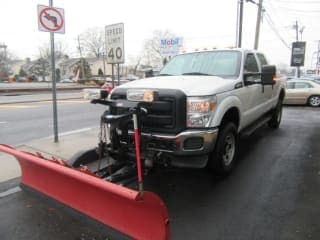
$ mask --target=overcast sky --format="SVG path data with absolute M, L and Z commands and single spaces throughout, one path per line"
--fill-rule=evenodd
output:
M 154 30 L 168 30 L 184 38 L 184 45 L 187 50 L 198 48 L 227 47 L 235 45 L 236 35 L 237 0 L 199 0 L 195 1 L 151 0 L 117 0 L 111 1 L 97 0 L 83 1 L 53 0 L 53 5 L 64 9 L 66 30 L 65 34 L 55 34 L 55 39 L 66 44 L 69 55 L 73 57 L 79 56 L 77 49 L 77 36 L 89 28 L 100 27 L 115 23 L 123 22 L 125 30 L 125 47 L 126 57 L 137 55 L 141 52 L 144 41 L 152 36 Z M 317 50 L 320 37 L 320 0 L 263 0 L 266 11 L 261 27 L 261 34 L 259 46 L 259 50 L 264 51 L 271 62 L 290 64 L 290 50 L 285 44 L 290 45 L 295 39 L 295 32 L 292 27 L 297 19 L 301 27 L 305 26 L 303 33 L 303 40 L 307 42 L 307 58 L 304 66 L 309 67 L 315 60 L 313 53 Z M 50 42 L 48 33 L 38 31 L 37 4 L 49 5 L 49 1 L 33 0 L 1 0 L 0 11 L 0 43 L 4 43 L 8 46 L 8 50 L 20 58 L 30 57 L 34 60 L 38 54 L 38 47 Z M 253 48 L 257 8 L 254 4 L 245 2 L 244 7 L 243 44 L 244 48 Z M 274 30 L 270 29 L 272 24 Z M 278 31 L 278 36 L 274 31 Z

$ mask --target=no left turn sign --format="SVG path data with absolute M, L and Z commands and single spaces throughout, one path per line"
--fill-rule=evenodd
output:
M 38 27 L 39 31 L 51 32 L 64 34 L 65 32 L 64 10 L 65 9 L 59 8 L 51 7 L 40 5 L 38 5 Z

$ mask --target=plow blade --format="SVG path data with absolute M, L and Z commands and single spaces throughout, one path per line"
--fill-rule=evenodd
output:
M 19 162 L 22 174 L 21 179 L 21 184 L 52 198 L 100 222 L 117 230 L 134 239 L 149 240 L 151 239 L 156 240 L 170 239 L 168 212 L 164 203 L 157 195 L 151 192 L 144 192 L 142 196 L 138 191 L 132 190 L 103 180 L 95 176 L 90 175 L 84 172 L 64 166 L 54 161 L 40 157 L 31 153 L 19 151 L 9 146 L 4 145 L 0 145 L 0 151 L 14 156 Z

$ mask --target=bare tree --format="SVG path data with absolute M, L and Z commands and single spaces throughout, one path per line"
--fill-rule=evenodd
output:
M 51 51 L 50 46 L 46 43 L 41 46 L 39 46 L 38 51 L 39 49 L 39 54 L 37 59 L 33 65 L 29 70 L 29 74 L 32 75 L 36 76 L 40 76 L 44 82 L 46 77 L 50 75 L 51 61 L 50 62 L 51 55 Z M 68 56 L 67 53 L 66 49 L 67 49 L 66 45 L 61 42 L 55 42 L 54 51 L 55 49 L 55 59 L 57 60 L 61 59 L 66 56 Z M 56 68 L 56 81 L 60 81 L 61 76 L 60 75 L 60 69 Z M 57 73 L 58 71 L 59 73 L 58 75 Z
M 0 42 L 0 80 L 6 80 L 7 77 L 12 73 L 10 69 L 10 62 L 16 58 L 11 52 L 11 51 L 7 49 L 9 47 L 4 44 L 1 44 Z
M 105 29 L 96 27 L 97 28 L 90 28 L 80 35 L 81 44 L 87 56 L 90 56 L 101 57 L 104 52 L 105 48 L 105 41 L 104 30 Z
M 67 46 L 61 42 L 55 42 L 55 59 L 60 59 L 64 57 L 64 56 L 68 56 L 67 51 Z M 51 54 L 51 50 L 49 45 L 46 43 L 41 46 L 40 46 L 38 50 L 39 50 L 39 54 L 38 58 L 50 59 Z
M 29 70 L 30 75 L 38 76 L 42 77 L 42 81 L 45 81 L 46 77 L 50 75 L 50 67 L 49 60 L 45 58 L 40 58 L 35 61 L 35 62 L 31 67 Z
M 131 65 L 130 70 L 130 72 L 134 75 L 138 74 L 137 73 L 137 70 L 141 63 L 143 57 L 141 53 L 140 55 L 136 56 L 131 55 L 130 57 L 129 55 L 129 65 Z
M 148 65 L 151 66 L 158 66 L 162 65 L 164 59 L 163 58 L 160 53 L 161 41 L 161 39 L 168 38 L 172 38 L 176 37 L 176 34 L 168 30 L 163 31 L 161 30 L 156 30 L 153 32 L 153 36 L 145 41 L 143 49 L 143 63 Z

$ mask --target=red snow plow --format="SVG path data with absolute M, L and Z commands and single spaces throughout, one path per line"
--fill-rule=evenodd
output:
M 117 230 L 134 239 L 148 240 L 153 239 L 165 240 L 170 239 L 169 218 L 166 206 L 163 202 L 155 193 L 144 191 L 143 184 L 143 177 L 148 171 L 146 164 L 141 161 L 139 129 L 139 119 L 147 114 L 140 102 L 97 100 L 93 100 L 92 103 L 99 103 L 111 107 L 115 105 L 124 109 L 122 113 L 113 113 L 108 110 L 101 116 L 99 143 L 96 148 L 79 153 L 67 161 L 54 158 L 50 159 L 44 157 L 40 154 L 35 154 L 19 151 L 9 146 L 0 145 L 0 151 L 14 156 L 19 162 L 22 174 L 21 179 L 21 186 L 43 194 L 112 228 Z M 122 141 L 118 134 L 113 134 L 122 130 L 122 136 L 132 139 L 132 146 L 123 146 L 116 144 Z M 129 123 L 130 128 L 126 127 Z

